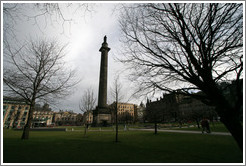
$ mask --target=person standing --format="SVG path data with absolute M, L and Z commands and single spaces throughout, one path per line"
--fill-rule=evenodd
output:
M 209 133 L 211 132 L 210 129 L 209 123 L 208 119 L 204 118 L 203 119 L 201 122 L 202 129 L 202 133 L 204 133 L 205 130 L 208 134 Z

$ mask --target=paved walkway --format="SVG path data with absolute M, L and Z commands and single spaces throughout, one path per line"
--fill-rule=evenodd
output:
M 203 134 L 201 131 L 197 131 L 183 130 L 179 130 L 163 129 L 158 129 L 158 132 L 163 132 L 178 133 L 183 133 L 198 134 Z M 215 132 L 207 133 L 205 132 L 204 134 L 214 135 L 219 135 L 230 136 L 232 135 L 228 132 Z M 146 129 L 142 128 L 144 129 L 134 128 L 128 128 L 128 130 L 137 131 L 150 131 L 154 132 L 154 129 Z M 96 132 L 101 131 L 114 131 L 113 129 L 111 130 L 90 130 L 91 129 L 87 130 L 89 132 L 98 131 Z M 68 131 L 74 131 L 81 132 L 81 131 L 83 132 L 84 130 L 75 130 L 71 129 L 73 130 L 65 130 Z M 120 130 L 118 131 L 126 131 L 122 129 Z
M 175 130 L 159 129 L 156 131 L 160 132 L 164 132 L 179 133 L 183 133 L 198 134 L 203 134 L 201 131 L 196 131 L 180 130 Z M 205 132 L 204 134 L 217 135 L 224 135 L 231 136 L 231 134 L 227 132 L 215 132 L 207 133 Z M 154 131 L 154 129 L 143 129 L 129 128 L 129 130 L 133 130 L 148 131 Z

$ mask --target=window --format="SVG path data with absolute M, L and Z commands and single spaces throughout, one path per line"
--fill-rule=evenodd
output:
M 15 107 L 16 106 L 12 106 L 11 109 L 14 109 Z
M 25 107 L 25 110 L 28 110 L 28 107 Z
M 7 107 L 6 104 L 5 106 L 4 104 L 3 109 L 5 109 L 6 111 Z

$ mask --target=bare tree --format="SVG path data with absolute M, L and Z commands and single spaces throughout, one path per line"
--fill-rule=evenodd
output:
M 22 139 L 29 139 L 29 132 L 33 116 L 33 112 L 35 108 L 35 104 L 37 100 L 41 101 L 50 102 L 54 101 L 69 94 L 71 90 L 78 82 L 75 78 L 75 71 L 70 69 L 66 68 L 63 58 L 65 55 L 65 49 L 66 45 L 60 46 L 58 42 L 50 40 L 40 40 L 35 42 L 33 41 L 30 42 L 17 49 L 14 49 L 9 45 L 6 46 L 4 52 L 4 68 L 3 73 L 4 89 L 4 93 L 10 96 L 16 96 L 20 97 L 26 101 L 30 106 L 29 112 L 28 119 L 23 131 Z
M 222 121 L 235 139 L 242 151 L 243 149 L 243 128 L 239 118 L 243 102 L 242 88 L 243 60 L 243 5 L 240 3 L 216 3 L 169 4 L 159 4 L 134 4 L 125 8 L 120 20 L 121 29 L 124 36 L 122 40 L 126 47 L 122 61 L 129 66 L 132 72 L 132 80 L 138 83 L 139 88 L 139 92 L 160 90 L 172 92 L 176 90 L 190 96 L 192 92 L 200 90 L 202 95 L 197 95 L 193 96 L 207 104 L 214 105 Z M 219 83 L 230 80 L 235 80 L 235 85 L 234 102 L 228 101 L 223 93 L 224 88 L 220 88 Z
M 63 34 L 66 26 L 70 26 L 74 21 L 75 14 L 83 18 L 87 13 L 91 13 L 93 11 L 94 5 L 89 3 L 15 3 L 3 2 L 3 20 L 4 38 L 11 37 L 15 38 L 16 34 L 16 29 L 15 29 L 17 22 L 22 21 L 30 21 L 35 26 L 42 32 L 47 25 L 52 25 L 57 24 L 61 25 Z
M 95 99 L 94 93 L 92 89 L 87 89 L 84 93 L 84 94 L 81 99 L 79 105 L 79 107 L 82 112 L 85 117 L 86 115 L 87 113 L 89 116 L 89 111 L 93 111 L 91 110 L 95 109 L 96 101 L 96 97 Z M 85 137 L 87 132 L 88 124 L 86 117 L 85 118 L 84 116 L 85 120 L 84 125 L 85 123 L 84 137 Z
M 120 82 L 119 76 L 118 74 L 115 78 L 111 88 L 111 95 L 114 100 L 113 108 L 115 117 L 116 131 L 115 143 L 116 142 L 118 142 L 118 106 L 119 108 L 118 102 L 119 102 L 123 99 L 122 88 L 122 84 Z
M 87 89 L 84 93 L 84 94 L 81 99 L 80 102 L 79 106 L 80 110 L 84 113 L 84 112 L 93 110 L 95 107 L 96 101 L 96 97 L 95 99 L 94 93 L 92 89 Z
M 156 104 L 150 106 L 149 104 L 149 100 L 148 99 L 146 106 L 146 118 L 148 121 L 149 122 L 155 123 L 154 124 L 154 133 L 156 136 L 158 129 L 158 123 L 163 122 L 163 116 L 164 112 L 162 111 L 164 111 L 162 107 L 161 109 L 158 104 L 157 106 Z

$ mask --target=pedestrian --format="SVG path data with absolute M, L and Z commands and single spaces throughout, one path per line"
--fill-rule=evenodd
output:
M 208 134 L 209 133 L 212 132 L 210 130 L 209 121 L 205 118 L 203 118 L 201 122 L 202 130 L 202 132 L 203 134 L 205 130 Z
M 209 121 L 210 120 L 206 119 L 207 123 L 206 124 L 207 133 L 208 133 L 212 132 L 210 130 L 210 126 Z

